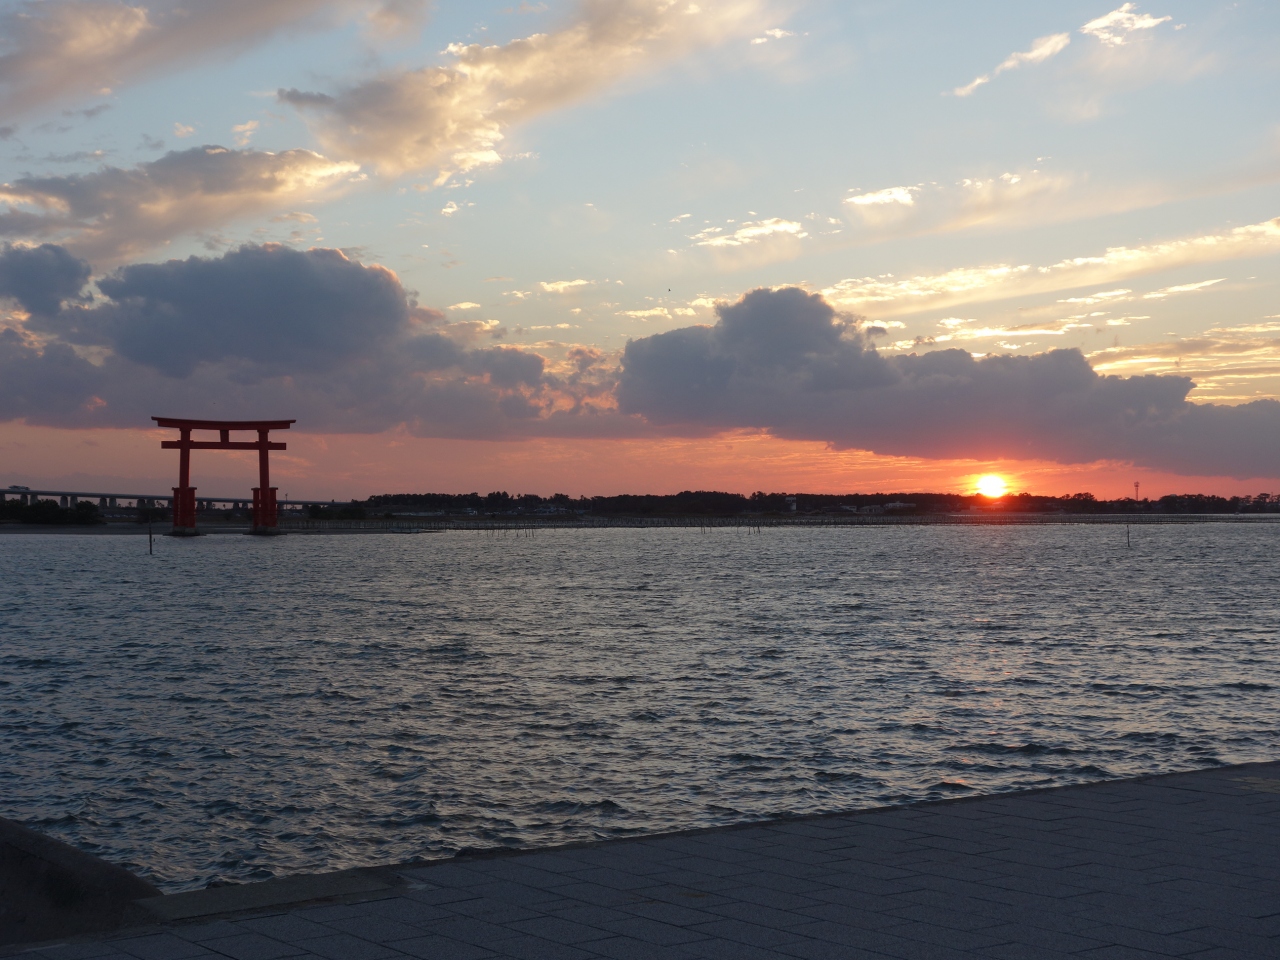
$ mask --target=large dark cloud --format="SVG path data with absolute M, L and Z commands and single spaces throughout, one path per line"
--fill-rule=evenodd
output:
M 576 364 L 562 377 L 550 374 L 543 356 L 513 347 L 471 342 L 466 325 L 449 327 L 438 312 L 419 307 L 391 270 L 354 261 L 333 249 L 296 250 L 280 245 L 247 245 L 225 255 L 128 266 L 96 282 L 101 295 L 91 302 L 74 302 L 86 277 L 85 265 L 56 247 L 9 250 L 4 255 L 17 259 L 38 254 L 45 286 L 4 291 L 40 306 L 19 330 L 8 329 L 0 340 L 0 418 L 63 426 L 141 426 L 151 414 L 236 418 L 295 416 L 311 430 L 370 432 L 405 424 L 416 433 L 438 436 L 493 438 L 565 429 L 569 432 L 627 431 L 627 425 L 608 427 L 609 416 L 578 417 L 607 390 L 608 373 L 597 361 Z
M 257 365 L 264 374 L 332 369 L 373 345 L 382 343 L 405 327 L 410 309 L 404 290 L 391 270 L 356 263 L 334 249 L 314 249 L 303 253 L 284 246 L 243 247 L 217 259 L 199 258 L 128 266 L 96 284 L 111 303 L 67 310 L 34 326 L 41 331 L 55 332 L 71 344 L 109 345 L 121 356 L 174 376 L 188 376 L 198 364 L 234 359 Z
M 793 289 L 752 291 L 735 304 L 720 306 L 717 324 L 679 329 L 629 343 L 625 352 L 617 395 L 620 409 L 670 429 L 714 431 L 745 427 L 764 428 L 781 437 L 826 441 L 838 447 L 929 458 L 1043 459 L 1072 464 L 1110 458 L 1189 475 L 1280 476 L 1280 402 L 1258 401 L 1238 407 L 1192 404 L 1186 398 L 1194 384 L 1187 378 L 1167 376 L 1121 378 L 1097 375 L 1077 350 L 1058 350 L 1032 356 L 973 357 L 964 350 L 945 350 L 919 355 L 885 357 L 877 352 L 857 325 L 836 313 L 821 297 Z
M 57 314 L 63 301 L 78 297 L 88 281 L 91 273 L 90 265 L 85 261 L 75 257 L 63 248 L 52 244 L 29 247 L 16 246 L 7 243 L 0 246 L 0 296 L 14 299 L 29 313 L 43 315 Z
M 961 349 L 898 357 L 879 354 L 861 325 L 802 289 L 758 290 L 719 308 L 717 324 L 678 329 L 629 343 L 617 369 L 598 351 L 580 347 L 559 360 L 504 345 L 418 305 L 390 270 L 353 261 L 338 250 L 248 245 L 219 257 L 127 266 L 87 287 L 87 265 L 56 246 L 0 250 L 0 294 L 23 306 L 27 320 L 0 333 L 0 418 L 57 426 L 143 426 L 152 414 L 227 418 L 296 417 L 307 430 L 372 433 L 403 424 L 416 435 L 490 439 L 547 436 L 705 435 L 736 428 L 762 428 L 780 437 L 823 441 L 838 447 L 928 458 L 1039 459 L 1068 463 L 1113 459 L 1189 475 L 1280 476 L 1280 403 L 1265 400 L 1234 407 L 1190 403 L 1187 377 L 1100 377 L 1078 351 L 976 358 Z

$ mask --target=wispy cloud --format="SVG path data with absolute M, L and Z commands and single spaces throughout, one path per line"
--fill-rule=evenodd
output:
M 1171 20 L 1171 16 L 1155 17 L 1148 14 L 1138 14 L 1134 12 L 1137 7 L 1137 3 L 1127 2 L 1120 7 L 1103 16 L 1089 22 L 1079 29 L 1081 34 L 1092 36 L 1104 44 L 1110 46 L 1122 46 L 1128 43 L 1132 34 L 1141 31 L 1149 30 Z
M 251 120 L 242 124 L 234 125 L 231 130 L 235 135 L 235 142 L 238 147 L 247 147 L 254 133 L 258 128 L 260 124 L 258 120 Z
M 1089 305 L 1094 305 L 1111 301 L 1131 299 L 1132 290 L 1127 288 L 1121 288 L 1113 290 L 1096 292 L 1085 296 L 1060 299 L 1058 303 Z
M 1028 51 L 1013 53 L 997 66 L 991 73 L 978 76 L 967 85 L 955 88 L 952 92 L 956 97 L 967 97 L 974 93 L 979 87 L 988 83 L 997 76 L 1005 72 L 1019 68 L 1024 65 L 1041 63 L 1055 56 L 1066 48 L 1070 43 L 1070 33 L 1058 33 L 1037 38 Z
M 846 308 L 863 310 L 881 317 L 965 303 L 1087 287 L 1103 287 L 1143 274 L 1190 265 L 1280 253 L 1280 217 L 1224 232 L 1136 247 L 1112 247 L 1100 255 L 1077 257 L 1042 266 L 1006 264 L 958 268 L 938 274 L 901 278 L 890 275 L 845 279 L 822 291 L 833 302 Z M 1183 287 L 1199 290 L 1212 284 L 1208 281 Z M 1171 286 L 1157 294 L 1184 292 Z
M 984 225 L 1032 222 L 1041 223 L 1079 214 L 1090 207 L 1078 197 L 1066 200 L 1077 180 L 1069 175 L 1024 169 L 993 176 L 967 178 L 951 182 L 934 182 L 894 186 L 872 191 L 860 191 L 845 198 L 844 206 L 850 221 L 858 230 L 856 237 L 866 236 L 867 230 L 874 237 L 943 233 Z
M 1201 334 L 1174 339 L 1166 342 L 1109 347 L 1089 353 L 1090 362 L 1098 372 L 1118 376 L 1179 375 L 1191 378 L 1197 384 L 1192 398 L 1200 402 L 1241 403 L 1280 393 L 1280 325 L 1257 324 L 1211 329 Z
M 775 28 L 764 31 L 763 35 L 752 39 L 751 43 L 754 45 L 760 45 L 768 43 L 772 39 L 777 40 L 795 36 L 793 32 L 778 28 Z
M 539 285 L 544 292 L 562 294 L 581 287 L 592 285 L 594 281 L 582 279 L 576 279 L 572 280 L 548 281 L 539 281 Z
M 129 168 L 108 167 L 86 174 L 22 178 L 0 186 L 0 235 L 23 239 L 58 239 L 74 252 L 96 263 L 117 262 L 185 234 L 216 227 L 241 217 L 260 214 L 333 194 L 360 170 L 357 164 L 333 161 L 311 151 L 294 150 L 278 153 L 207 146 L 168 153 L 159 159 Z
M 363 13 L 423 6 L 415 0 L 392 0 L 386 3 L 364 0 L 202 0 L 197 3 L 161 0 L 145 4 L 116 0 L 18 0 L 0 14 L 0 115 L 15 115 L 60 99 L 94 95 L 145 74 L 186 66 L 219 52 L 238 52 L 250 45 L 262 43 L 283 29 L 332 19 L 334 13 Z
M 1092 305 L 1111 302 L 1117 303 L 1135 299 L 1132 289 L 1122 288 L 1114 290 L 1097 292 L 1084 296 L 1059 299 L 1058 303 Z M 1140 295 L 1142 299 L 1153 300 L 1163 299 L 1175 295 L 1201 291 L 1224 281 L 1225 277 L 1198 282 L 1171 286 Z
M 857 206 L 880 206 L 894 204 L 906 206 L 913 206 L 915 202 L 915 194 L 921 190 L 921 186 L 902 186 L 900 187 L 891 187 L 872 192 L 858 194 L 845 198 L 844 202 Z
M 778 218 L 770 218 L 765 220 L 745 222 L 730 233 L 724 233 L 722 228 L 711 228 L 694 236 L 696 245 L 715 248 L 740 247 L 779 237 L 802 239 L 808 236 L 801 223 Z
M 609 3 L 582 3 L 573 21 L 562 29 L 492 46 L 453 44 L 446 51 L 454 59 L 450 65 L 390 72 L 333 94 L 282 89 L 277 96 L 312 118 L 315 132 L 330 153 L 370 164 L 387 176 L 433 171 L 437 186 L 457 174 L 503 162 L 500 146 L 510 127 L 547 111 L 595 95 L 622 78 L 759 27 L 765 0 L 719 0 L 701 5 L 683 0 L 619 0 Z
M 1128 1 L 1120 7 L 1083 25 L 1078 32 L 1095 39 L 1105 46 L 1114 48 L 1127 45 L 1134 34 L 1152 29 L 1170 20 L 1169 16 L 1159 17 L 1136 13 L 1137 4 Z M 950 93 L 959 98 L 968 97 L 1003 73 L 1018 69 L 1025 65 L 1040 64 L 1058 55 L 1071 44 L 1070 32 L 1061 32 L 1040 37 L 1033 42 L 1029 50 L 1013 53 L 989 73 L 979 75 L 966 85 L 954 88 Z
M 1219 278 L 1195 283 L 1171 286 L 1145 294 L 1143 299 L 1163 299 L 1173 295 L 1199 291 L 1223 282 L 1225 278 Z

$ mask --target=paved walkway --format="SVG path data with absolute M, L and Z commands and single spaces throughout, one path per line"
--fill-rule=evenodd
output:
M 112 939 L 41 948 L 29 957 L 53 960 L 156 960 L 318 958 L 329 960 L 424 960 L 648 958 L 748 960 L 1054 958 L 1280 958 L 1280 764 L 1268 764 L 646 838 L 488 858 L 458 859 L 425 866 L 359 871 L 176 895 L 142 903 L 167 923 L 117 934 Z

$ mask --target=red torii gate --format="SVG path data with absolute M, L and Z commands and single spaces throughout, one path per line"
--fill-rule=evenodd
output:
M 178 449 L 180 453 L 180 467 L 179 486 L 173 488 L 173 535 L 196 536 L 196 488 L 190 485 L 190 450 L 257 450 L 259 454 L 260 485 L 253 488 L 252 534 L 275 534 L 278 523 L 276 494 L 277 488 L 270 486 L 268 451 L 288 449 L 284 442 L 269 442 L 269 430 L 288 429 L 297 420 L 255 421 L 220 421 L 151 417 L 161 427 L 177 428 L 180 432 L 180 440 L 162 441 L 162 449 Z M 216 441 L 196 441 L 191 439 L 192 430 L 218 431 L 221 437 Z M 257 431 L 257 441 L 230 441 L 230 431 Z

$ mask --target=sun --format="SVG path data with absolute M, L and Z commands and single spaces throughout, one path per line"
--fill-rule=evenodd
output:
M 1003 497 L 1007 491 L 1007 484 L 1001 476 L 994 474 L 988 474 L 979 478 L 977 482 L 977 492 L 987 498 L 996 499 Z

